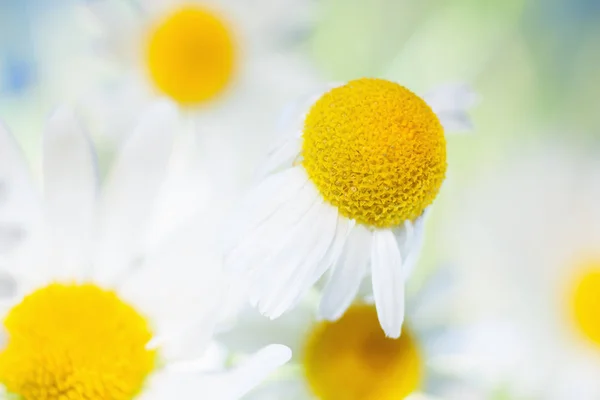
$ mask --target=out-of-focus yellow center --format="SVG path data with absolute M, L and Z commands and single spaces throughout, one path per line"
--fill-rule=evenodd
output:
M 221 93 L 232 79 L 234 69 L 235 53 L 233 38 L 228 28 L 218 16 L 207 10 L 198 6 L 189 5 L 179 9 L 160 22 L 149 34 L 147 48 L 147 66 L 154 85 L 161 91 L 182 105 L 197 105 L 212 99 Z
M 419 387 L 423 377 L 423 362 L 416 343 L 410 332 L 405 329 L 399 339 L 388 339 L 380 327 L 375 308 L 367 305 L 352 306 L 341 319 L 335 322 L 323 322 L 315 326 L 306 343 L 303 356 L 304 372 L 309 385 L 315 396 L 322 400 L 394 400 L 403 399 Z
M 575 286 L 572 299 L 573 309 L 573 314 L 577 325 L 581 332 L 591 341 L 600 346 L 600 262 L 595 262 L 588 265 L 585 273 L 581 275 Z
M 0 353 L 0 383 L 4 385 L 9 393 L 26 400 L 93 399 L 129 400 L 139 393 L 146 378 L 154 370 L 157 352 L 145 349 L 151 335 L 147 321 L 130 306 L 119 299 L 114 292 L 101 289 L 93 284 L 51 284 L 32 293 L 10 311 L 4 322 L 4 326 L 8 335 L 8 343 Z
M 436 115 L 424 101 L 407 89 L 395 83 L 384 80 L 364 78 L 352 81 L 323 95 L 313 106 L 305 119 L 302 150 L 303 164 L 309 176 L 325 199 L 338 208 L 341 214 L 364 224 L 380 227 L 389 227 L 398 225 L 406 220 L 413 220 L 422 214 L 425 208 L 433 202 L 445 177 L 446 167 L 446 144 L 443 129 Z

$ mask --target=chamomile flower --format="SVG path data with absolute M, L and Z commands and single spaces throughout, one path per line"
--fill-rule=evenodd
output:
M 316 74 L 295 44 L 309 26 L 311 12 L 310 1 L 283 1 L 276 4 L 270 1 L 249 2 L 225 0 L 147 0 L 130 3 L 107 0 L 94 0 L 86 3 L 101 22 L 100 30 L 104 34 L 98 62 L 105 64 L 110 72 L 97 81 L 104 82 L 99 91 L 92 90 L 83 102 L 91 106 L 82 108 L 91 121 L 102 121 L 94 124 L 101 133 L 109 135 L 121 132 L 130 124 L 132 115 L 156 96 L 166 96 L 176 103 L 184 116 L 213 149 L 218 145 L 221 158 L 227 158 L 223 168 L 237 159 L 226 155 L 235 148 L 243 149 L 241 156 L 249 156 L 255 150 L 264 149 L 263 132 L 270 132 L 271 122 L 267 116 L 278 111 L 281 105 L 317 84 Z
M 518 384 L 536 395 L 527 398 L 592 400 L 600 397 L 600 325 L 598 317 L 600 310 L 600 215 L 597 202 L 600 191 L 600 166 L 594 146 L 590 151 L 565 143 L 544 144 L 504 153 L 502 164 L 489 166 L 470 182 L 471 187 L 459 199 L 460 209 L 456 216 L 461 220 L 460 229 L 452 228 L 453 238 L 460 238 L 463 247 L 450 240 L 452 254 L 470 271 L 473 282 L 470 290 L 477 301 L 470 304 L 482 315 L 496 315 L 511 325 L 525 343 L 528 356 L 524 361 L 518 351 L 506 352 L 508 366 L 514 375 L 528 378 Z
M 469 385 L 463 374 L 469 359 L 462 351 L 465 328 L 456 319 L 451 280 L 445 272 L 430 278 L 424 286 L 411 285 L 404 331 L 399 339 L 388 338 L 381 329 L 375 307 L 367 297 L 352 304 L 340 319 L 332 322 L 320 320 L 316 314 L 316 296 L 304 298 L 294 310 L 273 322 L 249 307 L 241 314 L 236 328 L 217 337 L 233 355 L 243 354 L 253 347 L 262 345 L 256 338 L 266 341 L 277 340 L 293 349 L 293 359 L 280 373 L 248 395 L 245 400 L 255 399 L 272 400 L 284 398 L 292 400 L 354 400 L 449 399 L 454 398 L 464 400 L 465 396 L 452 397 L 450 393 L 464 393 Z
M 246 198 L 233 218 L 226 244 L 226 263 L 231 270 L 246 273 L 251 282 L 250 297 L 262 313 L 275 319 L 293 306 L 329 268 L 333 270 L 320 304 L 320 313 L 328 320 L 337 320 L 351 304 L 365 275 L 371 274 L 377 314 L 386 335 L 395 338 L 400 336 L 404 313 L 404 282 L 416 262 L 423 238 L 425 212 L 437 195 L 446 174 L 446 146 L 443 122 L 467 121 L 465 110 L 472 101 L 472 93 L 460 86 L 445 87 L 444 93 L 435 93 L 432 105 L 399 84 L 379 79 L 359 79 L 329 90 L 310 105 L 303 122 L 294 120 L 283 134 L 282 142 L 270 153 L 264 169 L 267 176 Z M 307 110 L 297 113 L 301 117 Z
M 71 398 L 131 399 L 196 398 L 209 394 L 210 399 L 236 399 L 289 357 L 289 349 L 275 344 L 259 351 L 238 369 L 210 378 L 199 369 L 195 361 L 201 359 L 219 316 L 223 281 L 214 266 L 218 258 L 207 251 L 185 245 L 185 236 L 180 235 L 152 249 L 142 246 L 154 205 L 165 176 L 175 129 L 176 114 L 170 105 L 158 104 L 150 109 L 125 145 L 100 191 L 93 149 L 70 110 L 61 109 L 52 116 L 45 131 L 43 153 L 43 195 L 39 196 L 29 178 L 27 169 L 7 130 L 0 128 L 0 313 L 2 317 L 0 360 L 0 384 L 5 396 L 33 400 Z

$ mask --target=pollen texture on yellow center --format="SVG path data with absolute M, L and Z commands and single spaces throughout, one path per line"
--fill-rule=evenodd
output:
M 310 388 L 316 397 L 322 400 L 392 400 L 403 399 L 419 387 L 423 377 L 423 365 L 421 356 L 410 331 L 404 330 L 402 336 L 397 339 L 387 338 L 381 329 L 374 307 L 365 305 L 351 307 L 341 319 L 335 322 L 322 322 L 315 327 L 305 344 L 303 359 L 304 372 Z
M 600 262 L 596 262 L 588 266 L 585 273 L 581 275 L 574 288 L 572 300 L 574 317 L 579 330 L 590 340 L 600 347 Z
M 433 202 L 445 177 L 446 167 L 446 146 L 443 129 L 436 115 L 424 101 L 407 89 L 395 83 L 379 79 L 359 79 L 327 92 L 313 106 L 305 119 L 302 150 L 303 164 L 309 176 L 325 199 L 338 208 L 341 214 L 364 224 L 379 227 L 389 227 L 398 225 L 406 220 L 413 220 L 422 214 L 425 208 Z
M 32 293 L 10 311 L 3 324 L 8 335 L 8 343 L 0 353 L 0 381 L 9 393 L 26 400 L 98 399 L 131 400 L 141 390 L 146 378 L 155 367 L 156 352 L 145 348 L 151 336 L 147 321 L 130 306 L 119 299 L 114 292 L 101 289 L 91 284 L 51 284 Z
M 179 9 L 157 24 L 148 36 L 147 51 L 147 66 L 152 80 L 157 89 L 183 105 L 197 105 L 212 99 L 222 92 L 231 81 L 234 68 L 235 49 L 232 36 L 226 25 L 216 14 L 196 6 L 186 6 Z

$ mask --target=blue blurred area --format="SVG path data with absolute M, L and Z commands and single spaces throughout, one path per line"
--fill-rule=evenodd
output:
M 18 95 L 24 93 L 36 83 L 36 60 L 31 31 L 32 13 L 41 12 L 45 6 L 40 1 L 20 0 L 0 0 L 0 95 Z
M 579 49 L 579 45 L 587 36 L 592 35 L 600 22 L 600 0 L 575 0 L 571 1 L 561 0 L 538 0 L 533 3 L 527 18 L 527 30 L 530 36 L 535 37 L 537 45 L 550 50 L 551 54 L 555 59 L 555 64 L 565 64 L 572 63 L 572 54 Z
M 3 63 L 3 72 L 1 88 L 3 94 L 14 95 L 25 92 L 30 87 L 34 85 L 36 80 L 35 61 L 31 58 L 23 58 L 18 55 L 7 54 L 4 58 Z
M 592 22 L 600 16 L 600 0 L 579 0 L 565 1 L 561 1 L 549 2 L 547 1 L 543 3 L 550 5 L 549 9 L 553 15 L 555 21 L 575 22 L 578 26 L 580 22 Z
M 43 37 L 43 32 L 39 32 L 40 23 L 51 14 L 55 16 L 70 3 L 66 0 L 0 0 L 0 96 L 17 96 L 25 94 L 39 83 L 39 57 L 36 48 L 36 35 Z

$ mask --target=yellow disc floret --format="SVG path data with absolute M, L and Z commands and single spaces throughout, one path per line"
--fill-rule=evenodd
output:
M 151 337 L 147 321 L 130 306 L 119 299 L 114 292 L 101 289 L 91 284 L 51 284 L 32 293 L 10 311 L 3 324 L 8 336 L 7 346 L 0 352 L 0 381 L 9 393 L 25 400 L 94 399 L 128 400 L 133 398 L 141 389 L 146 378 L 155 366 L 156 352 L 145 348 Z
M 393 227 L 407 220 L 413 220 L 422 214 L 425 208 L 433 202 L 445 177 L 446 165 L 446 146 L 443 129 L 436 115 L 424 101 L 407 89 L 395 83 L 379 79 L 359 79 L 332 90 L 322 96 L 313 106 L 305 119 L 302 150 L 303 164 L 309 176 L 325 199 L 338 208 L 341 214 L 364 224 L 379 227 Z
M 160 22 L 149 34 L 147 48 L 147 66 L 154 85 L 162 92 L 183 105 L 197 105 L 213 98 L 222 92 L 231 81 L 234 68 L 234 43 L 229 30 L 219 17 L 206 9 L 190 5 L 179 9 Z
M 323 322 L 316 326 L 305 345 L 303 357 L 304 372 L 310 388 L 317 398 L 323 400 L 392 400 L 403 399 L 419 387 L 423 378 L 423 362 L 419 351 L 410 331 L 404 330 L 403 335 L 397 339 L 387 338 L 381 329 L 375 308 L 367 305 L 352 306 L 341 319 L 335 322 Z
M 580 331 L 591 341 L 600 346 L 600 262 L 596 262 L 588 266 L 577 282 L 572 296 L 573 314 L 577 325 Z

